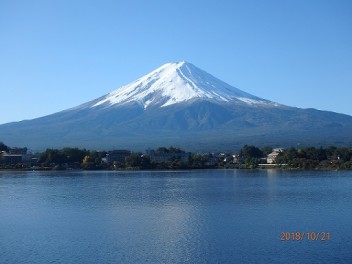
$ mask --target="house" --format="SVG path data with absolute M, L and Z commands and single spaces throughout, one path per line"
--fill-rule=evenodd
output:
M 27 150 L 26 146 L 25 148 L 21 148 L 15 147 L 14 148 L 10 148 L 9 153 L 9 154 L 14 155 L 27 155 Z
M 232 157 L 232 163 L 237 164 L 239 164 L 243 162 L 243 161 L 240 155 L 236 154 L 233 154 Z
M 217 162 L 229 163 L 232 160 L 232 156 L 230 154 L 226 153 L 219 153 L 215 154 L 215 156 L 217 160 Z
M 146 149 L 146 154 L 150 157 L 151 161 L 153 161 L 157 163 L 161 163 L 170 161 L 175 160 L 179 160 L 186 163 L 187 162 L 188 162 L 189 157 L 189 153 L 187 153 L 183 151 L 172 152 L 166 151 L 156 151 L 152 149 L 148 149 L 147 151 Z
M 1 154 L 1 163 L 14 165 L 15 164 L 27 162 L 29 154 L 28 156 L 27 153 L 27 148 L 11 148 L 8 152 L 2 151 Z
M 277 156 L 285 150 L 282 148 L 276 148 L 274 149 L 273 149 L 271 153 L 267 155 L 267 156 L 266 160 L 267 164 L 271 164 L 275 163 Z
M 23 157 L 22 155 L 3 153 L 2 156 L 2 163 L 7 164 L 15 164 L 22 163 L 23 161 Z

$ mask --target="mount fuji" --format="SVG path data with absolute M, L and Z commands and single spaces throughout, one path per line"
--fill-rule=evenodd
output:
M 231 86 L 191 64 L 186 62 L 165 64 L 148 74 L 99 98 L 70 109 L 36 119 L 0 125 L 0 140 L 9 145 L 16 146 L 20 145 L 39 150 L 51 147 L 59 147 L 72 146 L 99 149 L 125 148 L 135 150 L 142 150 L 147 147 L 168 146 L 172 145 L 182 147 L 188 150 L 205 151 L 228 150 L 239 148 L 244 144 L 283 146 L 310 145 L 315 146 L 338 145 L 352 145 L 352 116 L 313 109 L 302 109 L 283 105 L 250 94 Z

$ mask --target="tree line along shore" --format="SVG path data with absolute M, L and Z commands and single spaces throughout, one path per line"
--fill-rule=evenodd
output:
M 39 153 L 31 153 L 25 148 L 12 148 L 0 142 L 0 169 L 4 170 L 8 169 L 23 170 L 68 170 L 72 169 L 95 170 L 149 170 L 202 169 L 224 168 L 243 169 L 270 168 L 317 170 L 348 170 L 352 169 L 352 148 L 348 147 L 322 147 L 318 148 L 314 147 L 292 148 L 287 149 L 267 147 L 259 148 L 255 146 L 245 145 L 237 153 L 197 153 L 187 152 L 179 148 L 171 147 L 161 147 L 154 149 L 149 149 L 144 152 L 134 152 L 127 150 L 122 150 L 100 151 L 66 147 L 61 149 L 48 149 Z

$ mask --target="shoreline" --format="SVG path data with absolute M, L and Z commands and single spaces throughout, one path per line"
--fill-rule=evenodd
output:
M 285 167 L 269 166 L 265 167 L 249 168 L 224 167 L 195 168 L 178 168 L 180 169 L 175 168 L 169 169 L 165 168 L 161 169 L 142 169 L 138 168 L 112 169 L 92 169 L 70 168 L 65 169 L 43 168 L 37 169 L 29 168 L 10 168 L 8 169 L 0 168 L 0 172 L 12 171 L 15 172 L 29 171 L 38 172 L 44 171 L 48 172 L 52 171 L 53 172 L 76 172 L 74 171 L 83 172 L 105 171 L 108 172 L 129 172 L 127 171 L 134 172 L 152 171 L 161 172 L 163 171 L 168 172 L 186 171 L 219 170 L 230 170 L 253 171 L 271 170 L 284 171 L 341 171 L 352 171 L 352 169 L 330 168 L 319 168 L 309 169 L 301 168 Z

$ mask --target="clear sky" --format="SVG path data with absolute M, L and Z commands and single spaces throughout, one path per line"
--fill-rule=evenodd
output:
M 177 1 L 153 0 L 111 0 L 59 0 L 55 1 L 41 0 L 0 0 L 0 92 L 1 100 L 0 123 L 34 118 L 60 111 L 99 97 L 123 85 L 131 82 L 167 62 L 186 60 L 226 82 L 240 89 L 260 97 L 291 106 L 327 110 L 352 115 L 352 1 L 348 0 L 245 0 L 241 1 L 233 0 L 181 0 Z

